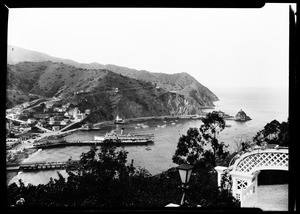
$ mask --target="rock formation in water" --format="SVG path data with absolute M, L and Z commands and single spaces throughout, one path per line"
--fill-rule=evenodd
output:
M 235 117 L 235 121 L 245 122 L 246 121 L 247 121 L 252 119 L 248 116 L 247 116 L 245 112 L 241 109 L 236 115 Z

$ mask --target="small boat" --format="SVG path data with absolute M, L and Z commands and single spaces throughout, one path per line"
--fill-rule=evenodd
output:
M 147 150 L 151 150 L 150 146 L 148 146 L 144 149 Z
M 201 116 L 197 114 L 190 117 L 192 119 L 201 119 Z
M 126 122 L 124 120 L 117 115 L 116 119 L 115 120 L 115 124 L 123 124 Z
M 106 139 L 104 137 L 100 136 L 94 136 L 94 140 L 97 141 L 104 141 Z
M 154 141 L 154 134 L 132 134 L 130 133 L 126 134 L 120 133 L 122 134 L 118 134 L 114 132 L 109 132 L 111 133 L 106 133 L 103 139 L 104 140 L 112 140 L 112 141 L 117 143 L 118 141 L 119 140 L 121 144 L 146 144 Z
M 88 125 L 86 124 L 82 126 L 81 129 L 83 131 L 90 131 L 99 130 L 102 128 L 98 127 L 94 127 L 93 125 Z

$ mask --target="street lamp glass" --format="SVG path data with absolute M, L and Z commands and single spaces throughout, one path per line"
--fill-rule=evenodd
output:
M 193 166 L 192 166 L 188 164 L 182 164 L 176 168 L 178 169 L 180 175 L 181 181 L 183 184 L 187 184 L 188 183 L 192 172 Z

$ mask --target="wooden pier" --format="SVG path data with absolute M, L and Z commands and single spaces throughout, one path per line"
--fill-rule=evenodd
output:
M 52 148 L 64 147 L 71 146 L 94 146 L 94 145 L 98 146 L 103 145 L 103 141 L 99 141 L 91 140 L 89 141 L 82 141 L 70 142 L 56 143 L 42 144 L 38 145 L 34 145 L 35 148 L 39 148 L 43 149 Z M 153 141 L 146 141 L 128 142 L 119 142 L 115 141 L 117 142 L 112 142 L 111 145 L 118 146 L 127 146 L 144 145 L 153 144 Z
M 75 164 L 79 162 L 77 161 L 67 161 L 65 162 L 31 162 L 16 164 L 7 164 L 6 169 L 8 171 L 34 171 L 45 170 L 64 169 L 68 166 L 72 166 L 77 165 Z
M 71 146 L 91 146 L 95 145 L 98 146 L 103 144 L 105 140 L 94 140 L 74 141 L 68 142 L 65 140 L 60 140 L 56 141 L 52 140 L 47 141 L 47 140 L 40 143 L 35 143 L 34 146 L 35 148 L 39 148 L 43 149 L 50 148 L 64 147 Z M 125 136 L 111 137 L 110 140 L 113 140 L 110 143 L 115 146 L 128 146 L 133 145 L 131 146 L 138 145 L 145 145 L 152 144 L 154 139 L 154 134 L 149 134 L 145 135 L 136 135 L 131 137 L 127 136 Z

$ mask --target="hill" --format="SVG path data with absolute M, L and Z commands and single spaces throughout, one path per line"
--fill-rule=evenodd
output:
M 158 88 L 150 82 L 131 78 L 113 72 L 105 69 L 85 69 L 76 67 L 59 62 L 45 61 L 47 62 L 21 62 L 14 65 L 8 65 L 7 98 L 6 104 L 8 108 L 12 106 L 12 103 L 22 103 L 24 99 L 18 101 L 10 99 L 15 95 L 16 90 L 24 95 L 35 94 L 45 97 L 56 97 L 60 98 L 59 104 L 71 103 L 79 107 L 81 111 L 91 109 L 92 122 L 96 122 L 104 120 L 111 120 L 118 114 L 124 118 L 130 118 L 148 116 L 158 116 L 175 114 L 179 115 L 188 114 L 201 114 L 201 106 L 196 104 L 192 105 L 187 105 L 188 102 L 183 95 L 177 93 L 173 93 L 162 88 Z
M 15 64 L 19 62 L 29 61 L 36 62 L 48 61 L 57 62 L 61 62 L 65 64 L 74 66 L 78 68 L 89 69 L 104 69 L 109 70 L 118 74 L 139 80 L 150 82 L 154 85 L 168 91 L 172 91 L 178 94 L 183 95 L 190 105 L 197 105 L 201 107 L 201 108 L 214 107 L 213 102 L 218 100 L 218 97 L 214 93 L 197 81 L 197 80 L 187 73 L 183 72 L 174 74 L 156 73 L 151 72 L 143 70 L 138 70 L 109 64 L 107 65 L 103 65 L 96 62 L 87 64 L 85 63 L 79 63 L 75 61 L 67 59 L 63 59 L 55 57 L 42 53 L 28 50 L 14 46 L 9 45 L 7 50 L 8 52 L 8 64 Z

